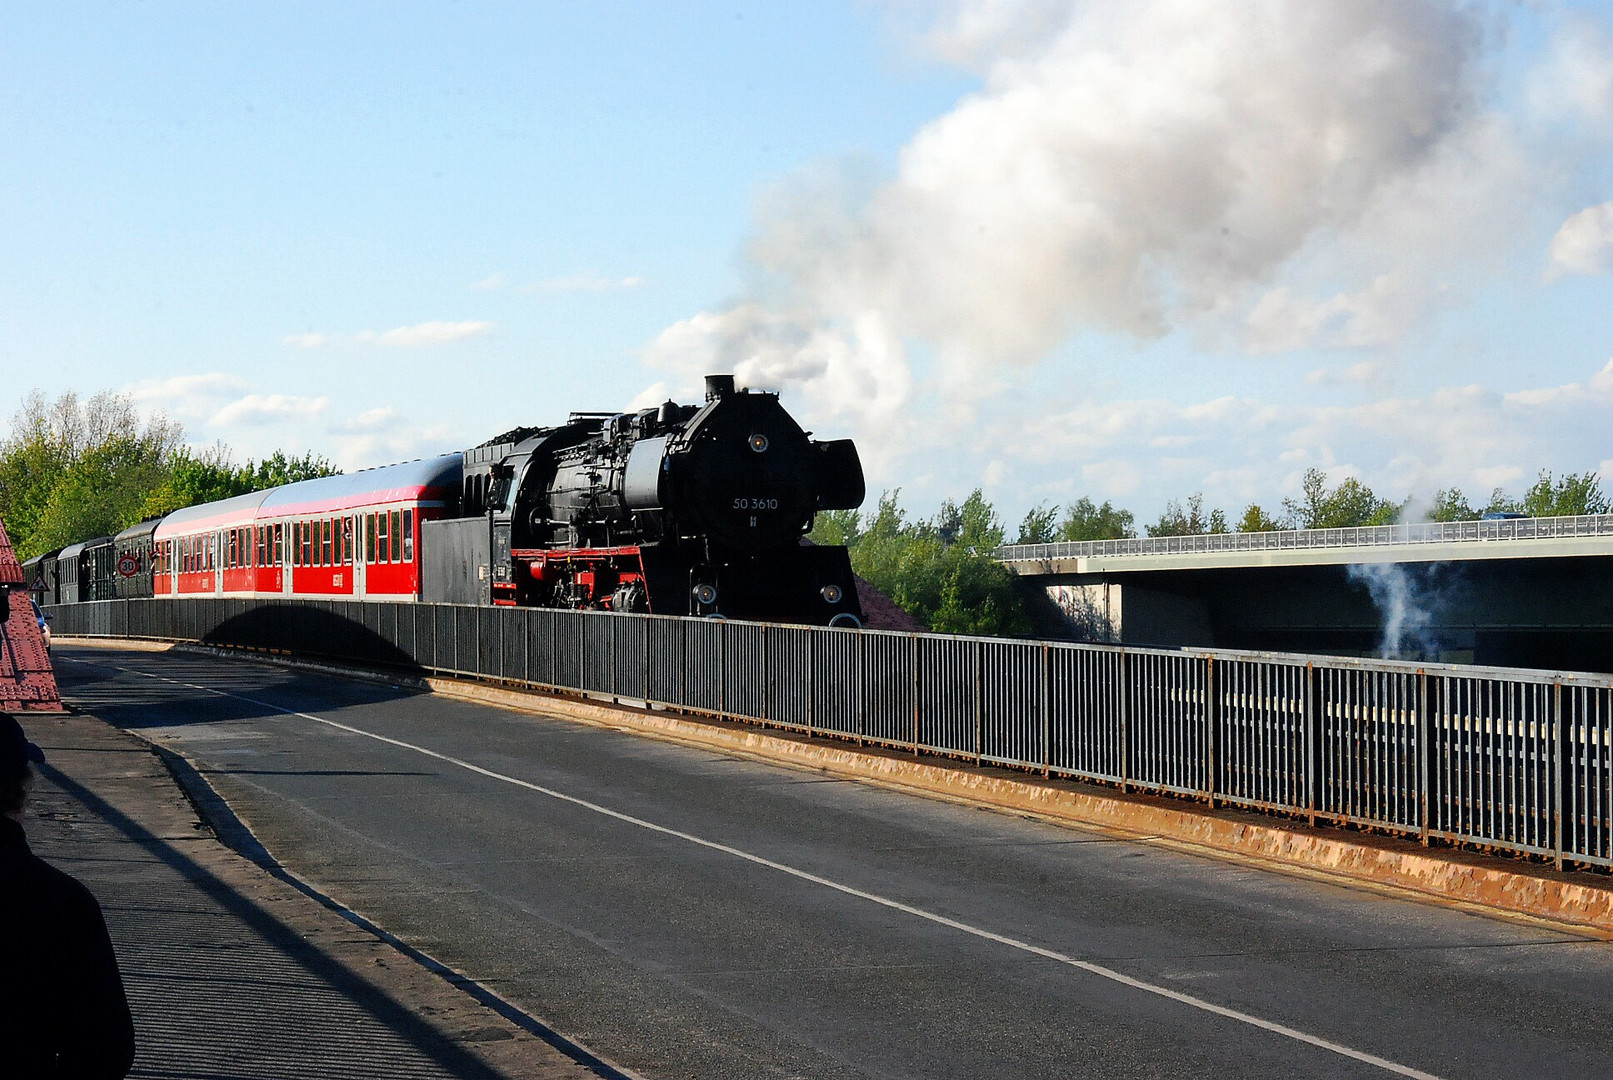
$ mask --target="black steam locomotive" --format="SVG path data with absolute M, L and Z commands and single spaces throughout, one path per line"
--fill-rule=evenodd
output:
M 814 441 L 781 406 L 775 393 L 735 389 L 733 375 L 708 376 L 703 406 L 668 403 L 632 414 L 573 414 L 561 427 L 517 429 L 464 452 L 459 518 L 427 523 L 421 542 L 429 560 L 424 577 L 426 599 L 858 625 L 862 614 L 846 550 L 802 543 L 816 511 L 857 508 L 866 494 L 861 463 L 851 440 Z

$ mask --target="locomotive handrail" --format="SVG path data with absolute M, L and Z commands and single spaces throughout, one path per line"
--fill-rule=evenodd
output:
M 1341 528 L 1199 534 L 1195 535 L 1007 545 L 997 548 L 993 556 L 1001 562 L 1042 562 L 1065 559 L 1268 550 L 1373 547 L 1404 545 L 1545 539 L 1592 536 L 1613 536 L 1613 514 L 1403 524 Z
M 130 599 L 54 606 L 57 634 L 177 640 L 305 654 L 615 699 L 897 748 L 1342 824 L 1554 858 L 1559 865 L 1613 866 L 1613 794 L 1608 746 L 1613 745 L 1613 675 L 1211 649 L 1173 650 L 548 609 L 418 603 L 221 599 Z

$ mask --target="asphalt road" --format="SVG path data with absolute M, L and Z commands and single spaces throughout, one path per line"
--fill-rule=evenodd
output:
M 1613 943 L 1364 891 L 572 723 L 357 682 L 208 657 L 58 647 L 64 695 L 75 705 L 189 756 L 280 862 L 334 897 L 604 1056 L 647 1077 L 1382 1077 L 1613 1076 Z

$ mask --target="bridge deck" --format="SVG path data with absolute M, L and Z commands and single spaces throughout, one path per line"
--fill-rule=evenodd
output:
M 1613 555 L 1613 515 L 1569 516 L 1249 533 L 1236 533 L 1005 546 L 995 553 L 1013 572 L 1026 576 L 1136 572 L 1166 570 L 1515 559 Z

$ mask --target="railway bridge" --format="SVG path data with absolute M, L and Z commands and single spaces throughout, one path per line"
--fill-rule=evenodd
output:
M 1613 514 L 1330 529 L 1298 530 L 1007 546 L 996 553 L 1011 571 L 1044 588 L 1070 633 L 1088 640 L 1136 644 L 1398 655 L 1455 662 L 1613 671 Z

